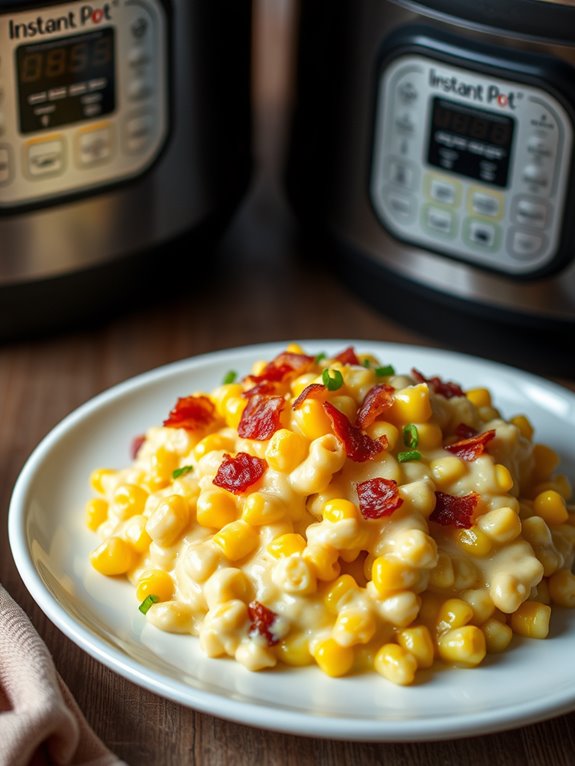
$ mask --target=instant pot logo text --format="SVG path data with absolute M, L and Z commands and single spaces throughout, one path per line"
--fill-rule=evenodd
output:
M 9 37 L 14 40 L 34 38 L 64 31 L 80 29 L 98 25 L 104 22 L 112 20 L 112 8 L 113 2 L 106 2 L 101 4 L 84 4 L 75 10 L 69 10 L 65 14 L 57 16 L 48 16 L 38 15 L 35 19 L 25 22 L 9 21 Z
M 451 93 L 471 100 L 472 101 L 489 105 L 496 105 L 500 107 L 515 110 L 517 94 L 512 91 L 502 91 L 500 87 L 494 84 L 490 85 L 486 87 L 482 84 L 473 84 L 460 79 L 452 75 L 444 75 L 438 74 L 436 70 L 432 68 L 429 74 L 430 87 L 438 89 L 447 94 Z

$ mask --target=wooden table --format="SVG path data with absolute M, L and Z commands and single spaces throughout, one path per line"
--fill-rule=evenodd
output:
M 500 734 L 435 743 L 367 744 L 314 739 L 268 732 L 202 714 L 154 695 L 115 674 L 86 654 L 50 623 L 33 601 L 19 578 L 10 553 L 6 533 L 8 504 L 15 479 L 32 449 L 53 426 L 73 409 L 106 388 L 156 366 L 212 350 L 260 342 L 312 338 L 365 338 L 441 347 L 442 343 L 431 335 L 409 329 L 367 306 L 331 273 L 301 258 L 301 235 L 283 198 L 273 163 L 266 163 L 275 147 L 260 136 L 255 173 L 250 192 L 214 253 L 218 281 L 209 279 L 200 291 L 173 296 L 88 327 L 73 328 L 51 336 L 7 343 L 0 350 L 0 581 L 23 607 L 51 651 L 57 667 L 96 732 L 109 747 L 132 766 L 164 766 L 183 763 L 210 766 L 266 764 L 282 765 L 349 764 L 400 766 L 439 764 L 569 766 L 575 762 L 575 713 Z M 270 108 L 259 125 L 281 134 L 276 111 Z M 575 390 L 575 379 L 560 381 Z

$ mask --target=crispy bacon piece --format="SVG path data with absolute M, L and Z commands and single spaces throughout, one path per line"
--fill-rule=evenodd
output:
M 170 412 L 169 417 L 162 422 L 165 427 L 182 428 L 192 431 L 198 430 L 212 424 L 216 418 L 215 409 L 214 405 L 208 397 L 203 395 L 192 395 L 185 397 L 180 397 Z
M 359 509 L 364 519 L 379 519 L 390 515 L 402 505 L 403 501 L 399 494 L 397 482 L 383 478 L 378 477 L 373 479 L 362 482 L 357 485 L 357 491 L 359 499 Z
M 238 427 L 238 435 L 242 438 L 261 440 L 268 440 L 280 427 L 280 418 L 286 402 L 282 396 L 262 396 L 256 395 L 249 398 L 246 406 L 243 411 Z
M 323 384 L 317 383 L 312 383 L 305 387 L 303 390 L 293 403 L 291 408 L 295 411 L 300 407 L 307 398 L 312 398 L 319 399 L 328 392 L 326 388 Z
M 438 376 L 434 376 L 430 378 L 426 378 L 423 374 L 413 367 L 411 373 L 417 382 L 428 384 L 434 393 L 441 395 L 448 399 L 451 398 L 465 395 L 463 390 L 459 384 L 451 381 L 444 381 Z
M 261 479 L 267 468 L 267 464 L 265 460 L 243 452 L 238 452 L 235 457 L 225 454 L 223 459 L 213 480 L 213 484 L 238 495 L 243 493 L 251 486 Z
M 355 350 L 353 346 L 349 346 L 341 352 L 332 358 L 334 359 L 342 364 L 355 365 L 360 365 L 360 362 L 356 354 Z
M 290 352 L 282 352 L 271 361 L 266 366 L 259 375 L 251 375 L 247 377 L 256 383 L 267 382 L 282 382 L 294 372 L 298 375 L 303 374 L 309 370 L 315 364 L 315 357 L 303 354 L 299 354 Z
M 135 460 L 137 456 L 140 449 L 145 441 L 146 438 L 144 434 L 141 434 L 134 437 L 131 442 L 130 449 L 130 455 L 132 460 Z
M 372 387 L 366 395 L 357 413 L 355 424 L 364 430 L 370 425 L 384 412 L 393 404 L 394 392 L 394 388 L 386 384 L 379 384 Z
M 277 618 L 277 614 L 257 600 L 253 600 L 248 606 L 248 614 L 250 622 L 250 635 L 260 635 L 265 638 L 268 646 L 274 646 L 279 642 L 279 638 L 274 635 L 273 628 L 275 622 Z
M 460 497 L 436 491 L 436 505 L 429 519 L 443 526 L 452 526 L 467 529 L 473 526 L 474 514 L 479 501 L 479 496 L 475 491 Z
M 243 392 L 242 391 L 242 396 L 249 399 L 254 396 L 269 396 L 275 394 L 277 389 L 275 384 L 271 382 L 264 381 L 257 384 Z
M 477 434 L 477 430 L 474 428 L 462 422 L 456 427 L 455 431 L 455 435 L 461 439 L 465 439 L 473 437 Z
M 324 402 L 323 406 L 331 421 L 335 434 L 343 443 L 348 457 L 355 462 L 363 462 L 374 459 L 381 451 L 387 447 L 387 437 L 382 437 L 377 440 L 372 439 L 359 428 L 351 423 L 345 414 L 341 412 L 329 402 Z
M 495 436 L 497 432 L 493 429 L 477 435 L 463 439 L 452 444 L 446 445 L 444 449 L 469 462 L 474 460 L 486 451 L 486 446 Z

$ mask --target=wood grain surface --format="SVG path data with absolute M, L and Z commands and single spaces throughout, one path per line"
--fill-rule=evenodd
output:
M 269 732 L 202 714 L 148 692 L 110 671 L 73 644 L 40 611 L 21 582 L 10 553 L 6 532 L 8 507 L 13 485 L 29 454 L 46 433 L 74 408 L 116 383 L 163 364 L 213 350 L 261 342 L 311 338 L 364 338 L 440 347 L 444 344 L 422 327 L 417 331 L 371 308 L 348 290 L 343 280 L 306 259 L 302 236 L 285 202 L 274 161 L 284 128 L 276 97 L 278 80 L 282 75 L 281 63 L 256 77 L 255 94 L 261 109 L 255 128 L 256 147 L 255 170 L 249 193 L 214 252 L 193 254 L 212 263 L 202 285 L 147 299 L 139 306 L 85 326 L 73 325 L 57 333 L 7 342 L 0 349 L 0 581 L 26 611 L 54 657 L 55 664 L 92 726 L 105 743 L 131 766 L 168 766 L 173 763 L 218 766 L 345 764 L 412 766 L 435 764 L 570 766 L 575 762 L 575 713 L 499 734 L 432 743 L 367 744 L 316 739 Z M 255 26 L 266 24 L 267 34 L 259 40 L 255 61 L 279 47 L 280 24 L 285 23 L 285 3 L 269 1 L 258 4 L 263 15 Z M 575 390 L 575 379 L 559 381 Z

